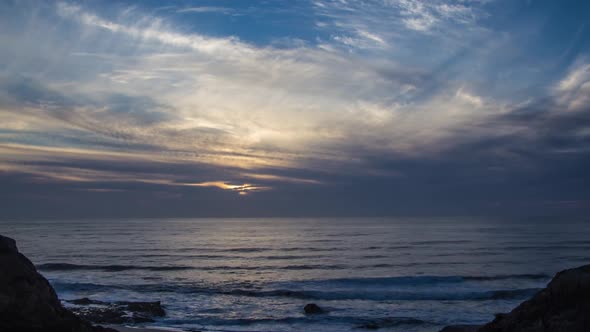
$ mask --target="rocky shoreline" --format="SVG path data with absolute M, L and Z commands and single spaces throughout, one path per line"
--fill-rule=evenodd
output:
M 29 259 L 20 253 L 13 239 L 0 235 L 0 332 L 122 332 L 133 331 L 138 332 L 157 331 L 157 329 L 135 329 L 113 326 L 113 324 L 133 324 L 154 322 L 154 318 L 166 316 L 165 310 L 160 302 L 105 302 L 84 298 L 66 301 L 69 307 L 63 306 L 49 282 L 39 273 Z M 497 314 L 494 320 L 482 326 L 468 325 L 447 326 L 440 332 L 509 332 L 513 331 L 532 332 L 590 332 L 590 264 L 558 273 L 545 288 L 507 314 Z M 306 314 L 324 314 L 325 310 L 314 304 L 308 304 L 304 309 Z M 378 325 L 370 325 L 369 329 L 380 329 Z
M 126 301 L 112 302 L 108 302 L 93 300 L 86 298 L 66 301 L 74 305 L 68 309 L 81 318 L 96 324 L 128 324 L 151 323 L 155 322 L 154 318 L 165 316 L 165 311 L 160 302 L 132 302 Z

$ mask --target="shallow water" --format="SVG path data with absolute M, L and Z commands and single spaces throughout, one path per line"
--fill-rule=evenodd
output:
M 15 238 L 21 251 L 33 261 L 54 286 L 62 299 L 88 297 L 99 300 L 161 300 L 169 315 L 152 325 L 211 331 L 359 331 L 375 325 L 381 327 L 380 331 L 437 331 L 444 325 L 479 323 L 491 320 L 494 313 L 508 311 L 547 283 L 556 271 L 590 263 L 590 224 L 572 221 L 508 221 L 469 219 L 220 219 L 0 222 L 0 233 Z M 306 316 L 301 308 L 311 301 L 330 311 L 324 315 Z

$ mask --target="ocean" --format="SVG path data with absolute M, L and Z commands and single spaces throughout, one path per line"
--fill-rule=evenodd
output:
M 379 331 L 437 331 L 445 325 L 483 323 L 492 319 L 495 313 L 508 311 L 543 287 L 560 270 L 590 263 L 590 223 L 563 220 L 504 220 L 461 218 L 428 218 L 336 219 L 183 219 L 56 221 L 6 221 L 0 223 L 0 233 L 16 239 L 20 250 L 32 260 L 55 288 L 62 300 L 86 297 L 98 300 L 162 301 L 168 315 L 147 326 L 172 327 L 187 330 L 216 331 L 358 331 L 379 327 Z M 321 315 L 304 315 L 303 308 L 306 303 L 315 303 L 329 312 Z

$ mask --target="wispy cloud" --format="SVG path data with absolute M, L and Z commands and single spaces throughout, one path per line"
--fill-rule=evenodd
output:
M 427 32 L 441 24 L 454 24 L 469 25 L 474 23 L 478 17 L 484 13 L 476 6 L 482 3 L 479 1 L 456 1 L 452 2 L 440 1 L 435 1 L 427 2 L 416 0 L 400 0 L 387 2 L 391 7 L 399 9 L 404 23 L 408 29 L 424 32 Z
M 181 47 L 187 47 L 199 52 L 210 53 L 214 53 L 218 51 L 236 51 L 230 55 L 237 56 L 247 55 L 253 51 L 250 48 L 236 40 L 231 38 L 227 39 L 219 38 L 208 38 L 194 34 L 188 35 L 175 32 L 165 29 L 160 20 L 146 17 L 142 20 L 145 23 L 137 26 L 122 24 L 100 18 L 100 17 L 91 13 L 84 11 L 81 7 L 60 2 L 57 6 L 57 12 L 62 16 L 76 20 L 86 25 L 107 30 L 112 32 L 125 34 L 133 38 L 137 38 L 149 41 L 151 40 L 172 46 Z
M 317 26 L 333 35 L 333 39 L 349 47 L 357 49 L 381 48 L 389 50 L 404 47 L 409 34 L 435 35 L 439 37 L 469 34 L 482 28 L 478 24 L 478 19 L 487 16 L 484 6 L 486 1 L 451 1 L 387 0 L 351 1 L 317 0 L 314 4 L 319 17 Z
M 199 7 L 188 7 L 177 9 L 176 12 L 181 13 L 212 13 L 231 14 L 235 12 L 233 9 L 225 7 L 205 6 L 201 6 Z
M 556 85 L 555 90 L 557 94 L 558 101 L 566 108 L 570 110 L 576 110 L 585 109 L 590 103 L 590 63 L 586 62 L 582 60 L 578 60 L 568 74 Z

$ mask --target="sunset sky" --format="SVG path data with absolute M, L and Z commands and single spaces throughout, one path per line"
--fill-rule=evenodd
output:
M 30 1 L 4 0 L 0 5 L 0 218 L 60 218 L 322 216 L 589 215 L 590 208 L 590 1 L 484 0 L 415 0 L 187 1 Z

